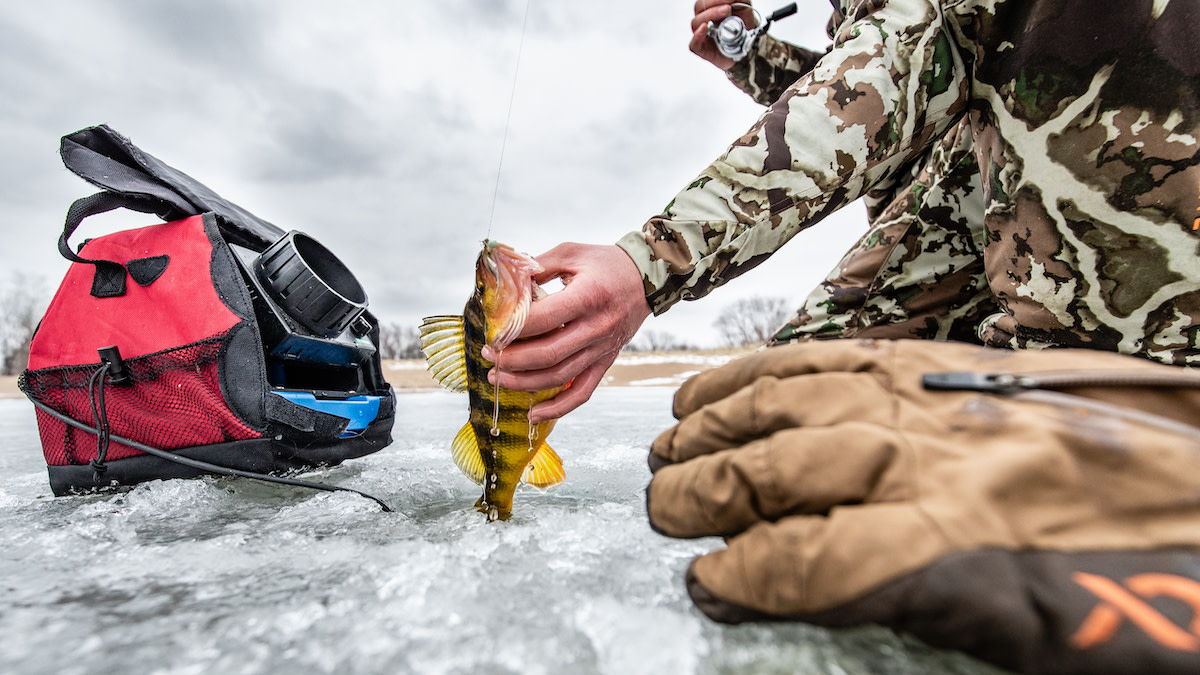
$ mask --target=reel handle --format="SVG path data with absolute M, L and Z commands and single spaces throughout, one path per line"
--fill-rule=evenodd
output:
M 768 26 L 771 22 L 783 19 L 793 15 L 797 13 L 798 9 L 797 3 L 794 2 L 778 9 L 767 18 Z

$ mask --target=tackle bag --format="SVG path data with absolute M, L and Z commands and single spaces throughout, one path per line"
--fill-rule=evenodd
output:
M 63 137 L 60 152 L 66 167 L 102 191 L 72 204 L 58 246 L 72 263 L 32 339 L 28 366 L 18 383 L 34 404 L 51 487 L 55 495 L 208 473 L 277 474 L 336 464 L 380 450 L 391 442 L 395 397 L 381 371 L 378 321 L 366 310 L 367 296 L 349 270 L 323 246 L 301 232 L 287 232 L 223 199 L 197 181 L 144 152 L 108 126 L 95 126 Z M 155 214 L 166 222 L 87 239 L 75 252 L 67 242 L 85 217 L 119 208 Z

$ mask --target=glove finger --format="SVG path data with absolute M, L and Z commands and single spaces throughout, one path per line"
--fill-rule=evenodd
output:
M 900 440 L 890 429 L 858 421 L 834 426 L 786 429 L 742 447 L 707 455 L 683 463 L 666 466 L 655 473 L 647 489 L 647 509 L 651 527 L 666 535 L 681 538 L 734 535 L 762 521 L 773 521 L 792 514 L 821 513 L 842 504 L 901 500 L 907 497 L 902 480 L 888 480 L 890 473 L 905 468 L 896 464 Z
M 924 567 L 946 553 L 949 545 L 933 529 L 926 517 L 910 504 L 898 503 L 851 507 L 833 512 L 828 516 L 793 516 L 775 523 L 761 523 L 729 541 L 727 548 L 696 558 L 687 570 L 688 591 L 699 608 L 713 620 L 730 623 L 767 619 L 794 619 L 829 625 L 851 625 L 868 622 L 885 623 L 903 608 L 885 603 L 868 603 L 866 611 L 850 617 L 825 614 L 862 597 L 884 584 Z
M 889 380 L 882 373 L 820 373 L 786 378 L 762 377 L 728 396 L 698 409 L 656 439 L 651 448 L 652 453 L 668 463 L 685 461 L 695 457 L 737 447 L 787 428 L 833 425 L 845 420 L 851 420 L 880 425 L 889 425 L 894 415 Z
M 733 361 L 721 367 L 700 373 L 686 381 L 676 393 L 673 410 L 675 417 L 681 419 L 704 406 L 743 388 L 764 377 L 784 378 L 822 372 L 881 372 L 891 364 L 896 350 L 896 344 L 888 341 L 860 340 L 832 340 L 786 345 L 768 348 Z M 969 350 L 979 348 L 963 346 Z

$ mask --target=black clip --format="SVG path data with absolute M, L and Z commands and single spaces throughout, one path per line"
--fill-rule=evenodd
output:
M 1035 387 L 1036 383 L 1027 378 L 1010 374 L 990 374 L 967 371 L 930 373 L 922 375 L 922 384 L 925 389 L 932 390 L 963 391 L 975 391 L 1002 394 L 1012 394 L 1022 390 Z
M 118 347 L 114 345 L 98 349 L 98 351 L 101 361 L 109 366 L 107 372 L 111 382 L 114 384 L 127 384 L 131 382 L 129 373 L 120 354 Z

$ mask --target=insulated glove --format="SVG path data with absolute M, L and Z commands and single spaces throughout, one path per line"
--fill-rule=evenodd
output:
M 958 649 L 1001 666 L 1027 672 L 1200 672 L 1200 427 L 1200 374 L 1131 357 L 1088 350 L 1008 351 L 945 342 L 837 340 L 769 348 L 688 380 L 674 398 L 676 424 L 653 442 L 647 506 L 652 528 L 671 537 L 724 536 L 728 547 L 693 560 L 685 578 L 690 595 L 702 611 L 717 621 L 796 620 L 836 628 L 874 622 L 915 635 L 933 646 Z

